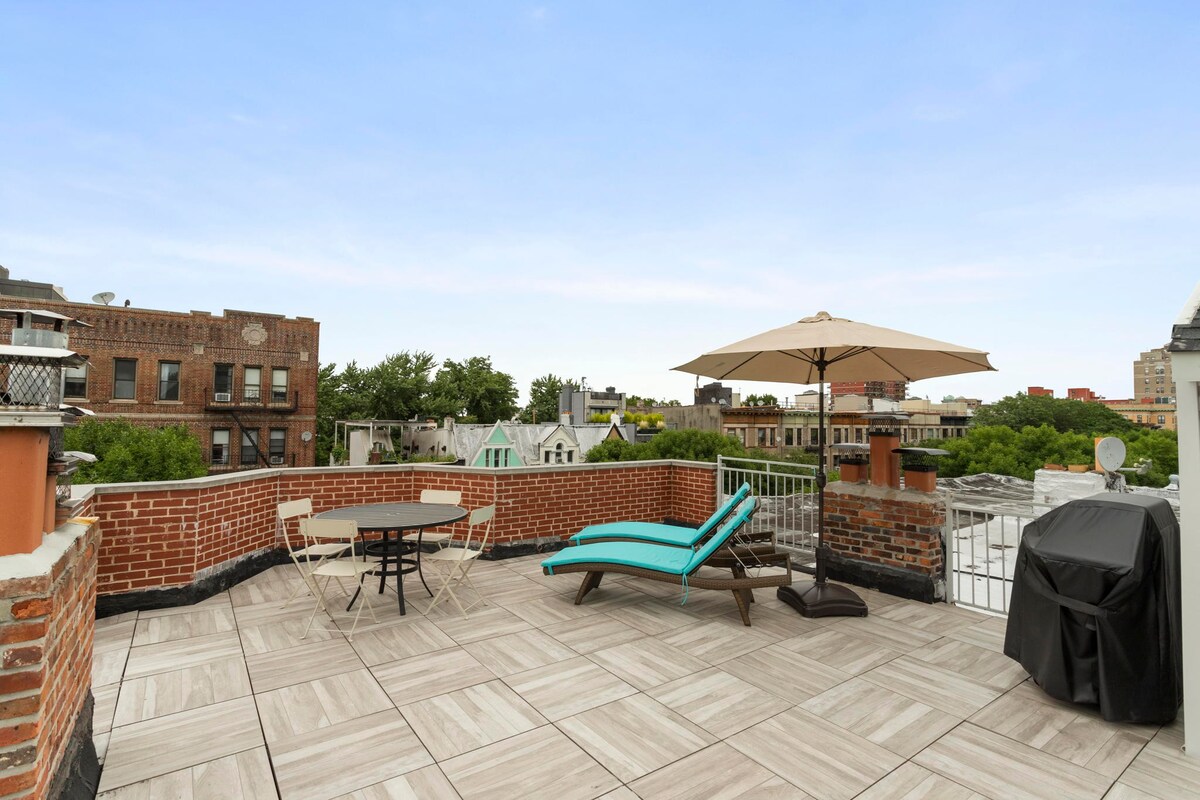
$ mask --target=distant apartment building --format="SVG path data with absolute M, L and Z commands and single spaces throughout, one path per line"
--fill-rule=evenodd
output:
M 831 397 L 850 395 L 901 401 L 907 397 L 907 382 L 902 380 L 888 380 L 884 381 L 836 381 L 829 384 Z
M 1156 348 L 1141 353 L 1133 365 L 1133 395 L 1130 399 L 1101 401 L 1107 406 L 1136 425 L 1177 431 L 1176 408 L 1176 388 L 1171 369 L 1170 353 L 1163 348 Z
M 1054 391 L 1040 386 L 1031 386 L 1027 388 L 1027 396 L 1043 396 L 1054 397 Z
M 966 402 L 935 403 L 925 400 L 896 401 L 845 394 L 837 400 L 837 406 L 828 413 L 826 419 L 826 444 L 867 443 L 869 434 L 881 415 L 888 415 L 897 422 L 902 443 L 914 443 L 929 439 L 944 439 L 964 436 L 970 423 L 971 412 Z M 720 408 L 720 432 L 736 439 L 747 447 L 782 453 L 797 449 L 817 451 L 819 434 L 818 415 L 816 408 L 785 408 L 767 406 Z
M 1101 402 L 1112 410 L 1120 414 L 1134 424 L 1143 427 L 1177 430 L 1176 407 L 1174 403 L 1158 403 L 1127 399 L 1125 400 L 1102 400 Z
M 614 386 L 609 386 L 602 392 L 584 388 L 576 391 L 570 384 L 561 389 L 558 407 L 559 414 L 570 413 L 573 423 L 578 424 L 588 423 L 593 415 L 601 414 L 608 418 L 613 413 L 624 414 L 626 406 L 626 397 L 624 393 L 618 393 Z
M 220 317 L 203 311 L 176 312 L 77 302 L 39 297 L 0 295 L 0 308 L 38 308 L 77 319 L 91 326 L 71 329 L 70 348 L 89 359 L 88 366 L 66 370 L 64 401 L 93 411 L 98 419 L 121 418 L 142 426 L 184 425 L 200 439 L 211 472 L 274 466 L 309 466 L 314 465 L 319 323 L 309 318 L 292 319 L 272 314 L 227 310 Z M 0 319 L 0 341 L 8 340 L 11 321 Z
M 1067 399 L 1078 400 L 1088 402 L 1097 402 L 1103 399 L 1092 390 L 1086 387 L 1068 388 L 1067 393 Z
M 1133 365 L 1133 376 L 1134 386 L 1133 397 L 1144 402 L 1174 403 L 1176 388 L 1172 373 L 1170 355 L 1163 347 L 1142 352 Z

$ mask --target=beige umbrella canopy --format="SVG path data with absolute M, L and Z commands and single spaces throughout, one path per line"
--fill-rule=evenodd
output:
M 766 332 L 707 353 L 675 370 L 717 378 L 805 384 L 822 383 L 819 401 L 817 484 L 818 488 L 817 539 L 815 581 L 804 581 L 778 589 L 778 597 L 808 617 L 839 615 L 867 616 L 867 605 L 849 588 L 826 582 L 826 569 L 830 554 L 824 543 L 825 429 L 824 385 L 825 381 L 914 380 L 972 372 L 993 370 L 986 352 L 832 316 L 823 311 L 792 324 Z
M 994 369 L 988 360 L 986 352 L 885 328 L 833 317 L 823 312 L 712 351 L 673 369 L 715 378 L 810 384 L 826 381 L 891 380 L 914 380 Z

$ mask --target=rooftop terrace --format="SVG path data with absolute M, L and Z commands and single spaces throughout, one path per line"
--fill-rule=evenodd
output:
M 378 603 L 379 621 L 346 640 L 349 618 L 321 616 L 324 629 L 299 639 L 312 606 L 309 598 L 281 607 L 298 579 L 291 566 L 270 569 L 194 606 L 132 612 L 99 620 L 94 643 L 95 740 L 104 760 L 100 797 L 106 800 L 171 797 L 318 798 L 689 798 L 1164 798 L 1200 796 L 1200 762 L 1181 755 L 1181 723 L 1166 727 L 1108 724 L 1092 710 L 1048 699 L 1000 649 L 1005 620 L 940 604 L 929 606 L 862 589 L 870 617 L 807 620 L 760 589 L 750 629 L 743 626 L 727 595 L 693 591 L 683 606 L 677 588 L 615 575 L 575 607 L 576 576 L 542 576 L 538 556 L 479 562 L 474 575 L 490 604 L 465 618 L 443 606 L 428 617 L 411 581 L 409 615 L 400 617 L 393 602 Z

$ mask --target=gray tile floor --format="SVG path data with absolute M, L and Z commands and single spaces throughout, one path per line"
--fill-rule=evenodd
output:
M 276 798 L 382 800 L 401 798 L 609 798 L 820 798 L 1192 798 L 1200 796 L 1200 761 L 1182 756 L 1180 723 L 1164 728 L 1107 724 L 1092 711 L 1048 699 L 1000 650 L 1004 621 L 951 607 L 923 605 L 864 591 L 872 614 L 866 619 L 805 620 L 762 589 L 752 610 L 753 628 L 742 627 L 731 597 L 693 591 L 686 605 L 663 585 L 612 576 L 579 607 L 572 604 L 578 576 L 545 577 L 533 557 L 476 564 L 474 576 L 489 603 L 464 619 L 448 606 L 424 615 L 426 599 L 410 575 L 408 616 L 399 616 L 393 594 L 374 595 L 377 617 L 347 640 L 351 617 L 339 610 L 316 617 L 320 628 L 300 639 L 314 601 L 306 594 L 282 608 L 297 579 L 293 567 L 277 567 L 196 606 L 122 615 L 97 623 L 94 676 L 96 743 L 104 761 L 100 798 Z

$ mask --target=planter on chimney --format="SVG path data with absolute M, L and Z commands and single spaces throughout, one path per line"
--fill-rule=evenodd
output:
M 935 492 L 937 488 L 936 482 L 938 469 L 936 465 L 911 465 L 904 467 L 903 475 L 905 488 L 925 492 Z
M 1067 466 L 1067 471 L 1074 473 L 1087 473 L 1090 469 L 1090 465 L 1086 464 L 1071 464 Z
M 849 483 L 862 483 L 867 481 L 868 475 L 868 469 L 867 460 L 862 458 L 845 458 L 840 461 L 839 465 L 840 477 L 841 481 Z

